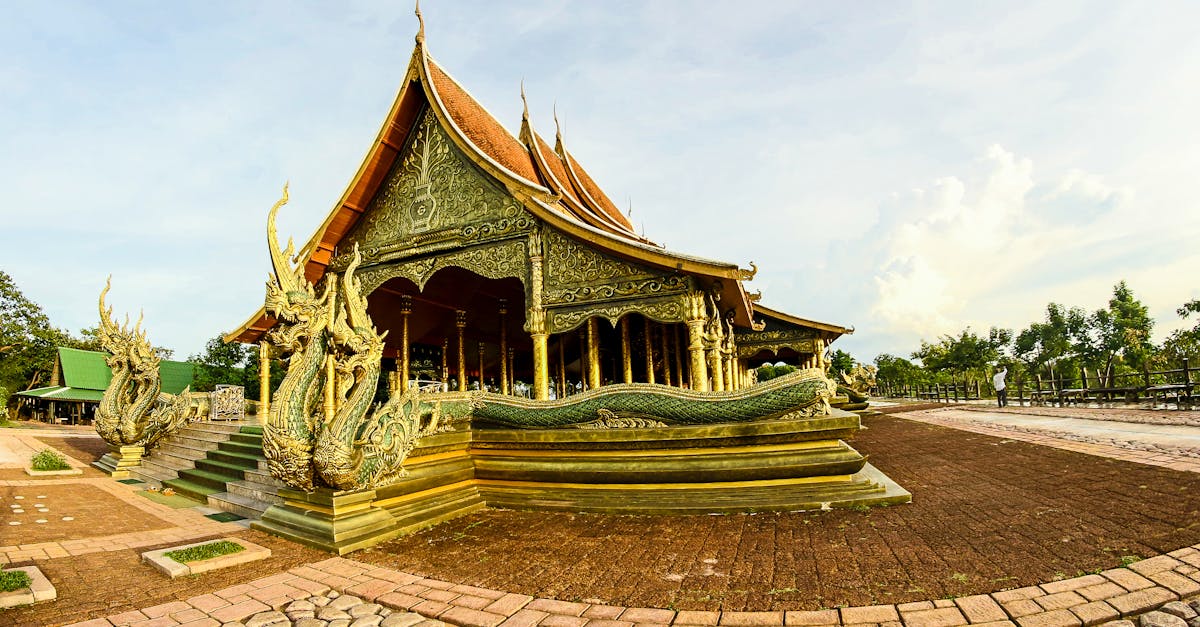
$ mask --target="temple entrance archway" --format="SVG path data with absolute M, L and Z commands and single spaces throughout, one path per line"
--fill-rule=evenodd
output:
M 389 386 L 393 389 L 400 387 L 404 378 L 405 340 L 408 348 L 408 381 L 416 384 L 443 383 L 446 390 L 477 389 L 482 385 L 495 392 L 512 392 L 514 382 L 519 390 L 532 379 L 532 340 L 523 329 L 525 318 L 525 288 L 517 278 L 490 279 L 459 267 L 445 267 L 432 275 L 421 290 L 410 278 L 398 277 L 387 280 L 368 295 L 368 312 L 381 333 L 386 330 L 383 370 L 389 374 Z

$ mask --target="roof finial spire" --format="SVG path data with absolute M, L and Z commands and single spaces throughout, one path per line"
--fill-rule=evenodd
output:
M 522 100 L 523 106 L 522 121 L 528 121 L 529 117 L 529 113 L 527 101 L 524 86 L 524 79 L 522 78 L 520 85 L 520 95 Z
M 561 126 L 559 120 L 557 116 L 557 103 L 556 98 L 553 104 L 553 118 L 555 123 L 556 129 L 556 141 L 560 144 L 562 143 L 562 139 Z
M 425 26 L 419 4 L 419 0 L 416 0 L 415 9 L 415 14 L 419 22 L 419 30 L 415 37 L 416 44 L 423 45 L 425 40 Z

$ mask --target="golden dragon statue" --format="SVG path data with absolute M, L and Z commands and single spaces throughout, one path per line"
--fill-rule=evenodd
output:
M 286 185 L 281 199 L 272 207 L 268 219 L 268 243 L 274 271 L 268 281 L 265 308 L 278 322 L 267 338 L 285 357 L 288 369 L 272 401 L 263 430 L 264 457 L 273 476 L 294 488 L 310 492 L 323 486 L 337 490 L 363 489 L 386 485 L 407 474 L 401 465 L 420 436 L 437 429 L 443 410 L 442 404 L 419 401 L 416 390 L 394 396 L 371 411 L 379 380 L 384 336 L 376 331 L 367 313 L 366 302 L 354 273 L 361 261 L 357 246 L 339 290 L 337 274 L 328 274 L 320 294 L 304 275 L 303 264 L 296 263 L 293 242 L 281 251 L 274 222 L 278 211 L 288 200 Z
M 142 318 L 131 328 L 128 319 L 121 326 L 112 319 L 112 307 L 105 307 L 105 298 L 111 287 L 111 275 L 99 297 L 100 323 L 98 329 L 98 339 L 108 355 L 105 360 L 112 372 L 112 378 L 104 393 L 96 412 L 95 427 L 99 435 L 107 442 L 115 446 L 142 446 L 147 450 L 160 440 L 184 425 L 196 416 L 196 406 L 190 399 L 187 390 L 178 395 L 162 393 L 159 372 L 160 359 L 141 328 Z

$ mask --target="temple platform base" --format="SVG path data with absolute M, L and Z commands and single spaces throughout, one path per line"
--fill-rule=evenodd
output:
M 260 520 L 252 523 L 251 527 L 315 548 L 342 555 L 358 549 L 369 547 L 396 535 L 396 521 L 390 513 L 373 505 L 376 495 L 374 490 L 346 492 L 323 489 L 310 493 L 280 487 L 278 493 L 284 500 L 284 504 L 272 506 L 265 511 Z
M 109 474 L 113 479 L 122 479 L 131 477 L 130 469 L 140 466 L 145 450 L 143 446 L 137 445 L 115 445 L 109 444 L 109 452 L 91 465 Z

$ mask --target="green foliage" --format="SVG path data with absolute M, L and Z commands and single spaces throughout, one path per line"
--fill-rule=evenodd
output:
M 60 329 L 54 328 L 40 306 L 26 298 L 9 275 L 0 270 L 0 385 L 12 390 L 26 389 L 32 384 L 42 383 L 49 379 L 58 345 L 67 344 L 69 335 Z
M 28 573 L 18 570 L 5 570 L 0 572 L 0 592 L 9 592 L 31 587 L 32 581 Z
M 856 361 L 850 354 L 839 349 L 835 349 L 831 354 L 830 359 L 830 375 L 836 377 L 840 373 L 847 373 L 854 369 Z
M 797 371 L 796 366 L 784 365 L 775 366 L 771 364 L 764 364 L 757 369 L 757 381 L 762 382 Z
M 69 470 L 71 467 L 67 462 L 64 456 L 57 452 L 51 449 L 44 449 L 31 457 L 31 469 L 38 471 L 46 471 Z
M 877 356 L 874 361 L 878 370 L 877 379 L 900 383 L 917 384 L 927 383 L 928 374 L 921 367 L 904 358 L 885 353 Z
M 1012 341 L 1012 331 L 1005 329 L 992 328 L 986 337 L 981 337 L 967 327 L 959 336 L 943 335 L 937 343 L 928 343 L 922 340 L 920 349 L 911 355 L 915 358 L 921 360 L 925 368 L 935 373 L 944 372 L 962 376 L 970 374 L 986 377 L 991 365 L 999 361 Z
M 239 552 L 245 550 L 243 546 L 235 542 L 222 540 L 182 549 L 166 552 L 164 556 L 179 563 L 186 563 L 204 560 Z
M 202 354 L 189 356 L 189 361 L 195 364 L 192 386 L 193 391 L 211 392 L 217 384 L 239 385 L 245 388 L 246 399 L 259 401 L 259 352 L 256 346 L 234 343 L 225 343 L 221 335 L 209 339 Z M 277 389 L 286 372 L 277 359 L 271 361 L 271 389 Z

